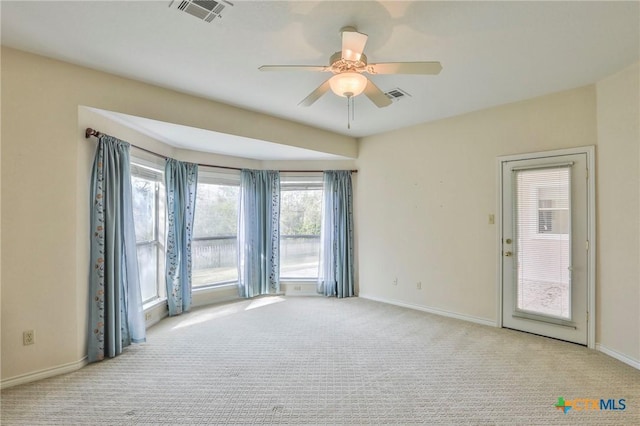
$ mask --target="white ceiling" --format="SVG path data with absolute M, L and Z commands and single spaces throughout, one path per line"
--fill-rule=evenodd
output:
M 1 2 L 2 44 L 59 59 L 355 137 L 360 137 L 594 83 L 640 59 L 640 2 L 545 2 L 470 2 L 278 1 L 234 1 L 234 6 L 226 8 L 223 17 L 210 24 L 169 7 L 168 1 Z M 329 93 L 309 108 L 297 107 L 298 102 L 330 76 L 324 73 L 291 73 L 259 72 L 258 66 L 265 64 L 327 65 L 330 55 L 340 49 L 339 28 L 350 24 L 370 36 L 365 50 L 370 62 L 415 61 L 441 61 L 444 70 L 437 76 L 377 75 L 370 78 L 384 91 L 399 87 L 412 96 L 380 110 L 362 95 L 355 99 L 355 120 L 348 131 L 346 100 Z

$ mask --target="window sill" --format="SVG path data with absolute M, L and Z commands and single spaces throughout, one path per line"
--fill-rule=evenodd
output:
M 230 287 L 235 287 L 238 285 L 237 281 L 234 281 L 230 282 L 222 283 L 218 284 L 214 284 L 202 286 L 192 288 L 192 293 L 198 293 L 203 292 L 214 291 L 217 289 L 226 289 Z
M 143 304 L 143 311 L 146 312 L 155 308 L 160 305 L 166 305 L 168 299 L 164 298 L 159 298 L 154 300 L 147 302 Z

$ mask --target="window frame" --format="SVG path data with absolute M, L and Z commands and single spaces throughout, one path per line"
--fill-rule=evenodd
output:
M 156 263 L 156 274 L 155 293 L 152 297 L 142 300 L 143 305 L 147 306 L 153 304 L 166 300 L 166 289 L 164 284 L 166 247 L 164 224 L 166 224 L 166 208 L 161 201 L 161 198 L 165 196 L 163 189 L 164 185 L 164 170 L 157 162 L 149 160 L 132 153 L 130 157 L 130 169 L 131 177 L 150 181 L 154 183 L 154 210 L 152 230 L 152 240 L 136 241 L 136 252 L 138 255 L 138 248 L 146 246 L 154 246 Z
M 236 215 L 239 215 L 240 177 L 240 170 L 228 170 L 214 167 L 200 166 L 198 173 L 198 186 L 205 184 L 212 185 L 238 187 Z M 192 291 L 198 291 L 238 284 L 238 271 L 233 279 L 207 283 L 200 285 L 193 285 L 193 274 L 196 268 L 192 268 Z M 193 242 L 214 239 L 232 239 L 235 241 L 236 253 L 236 260 L 237 258 L 238 219 L 236 222 L 236 228 L 235 237 L 230 236 L 216 237 L 199 237 L 195 235 L 195 221 L 194 224 L 194 233 L 192 239 Z M 199 203 L 196 202 L 196 206 L 195 215 L 197 216 Z

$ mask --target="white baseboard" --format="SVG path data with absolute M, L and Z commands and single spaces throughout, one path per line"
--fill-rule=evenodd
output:
M 471 322 L 494 327 L 498 326 L 497 322 L 487 319 L 470 316 L 436 308 L 428 307 L 404 302 L 391 299 L 387 299 L 362 293 L 357 296 L 366 299 L 398 306 L 422 311 L 451 318 L 459 319 Z M 596 342 L 595 349 L 607 355 L 639 370 L 640 370 L 640 361 L 609 348 Z
M 599 351 L 626 364 L 631 366 L 639 370 L 640 370 L 640 361 L 632 358 L 619 352 L 602 345 L 597 342 L 595 348 Z
M 299 296 L 310 297 L 318 297 L 322 296 L 322 295 L 316 292 L 308 292 L 292 291 L 288 291 L 283 295 L 288 296 L 295 297 Z
M 80 369 L 88 364 L 87 358 L 85 355 L 81 360 L 33 372 L 28 373 L 2 380 L 0 383 L 0 389 L 4 389 L 15 386 L 32 382 L 72 372 Z
M 397 300 L 381 298 L 379 297 L 360 293 L 358 297 L 384 303 L 421 311 L 438 315 L 462 320 L 492 327 L 497 327 L 496 321 L 472 316 L 435 308 L 403 302 Z

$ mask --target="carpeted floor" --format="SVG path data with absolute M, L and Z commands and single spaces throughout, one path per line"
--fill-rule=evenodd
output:
M 185 424 L 513 424 L 640 424 L 640 372 L 603 354 L 575 345 L 514 331 L 483 326 L 357 298 L 342 299 L 315 297 L 270 297 L 198 309 L 184 316 L 167 319 L 149 330 L 147 342 L 132 347 L 115 359 L 91 365 L 73 373 L 2 391 L 1 425 Z M 560 396 L 567 401 L 581 398 L 626 400 L 626 410 L 569 410 L 566 414 L 554 407 Z

